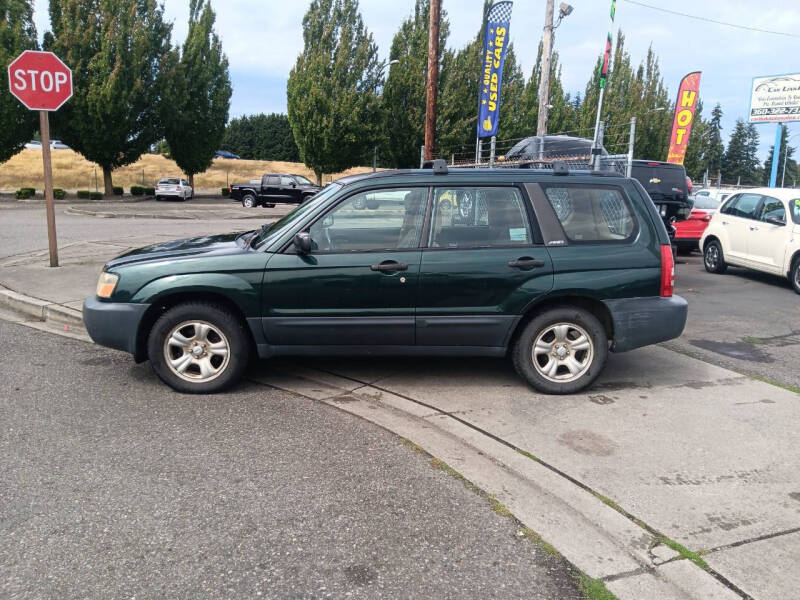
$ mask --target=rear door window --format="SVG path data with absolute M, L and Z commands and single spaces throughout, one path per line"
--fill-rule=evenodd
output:
M 463 248 L 528 246 L 533 243 L 530 223 L 521 193 L 518 189 L 510 187 L 459 187 L 455 188 L 436 188 L 431 223 L 430 246 L 434 248 Z
M 800 198 L 790 200 L 790 211 L 792 215 L 793 221 L 798 224 L 800 224 Z
M 574 185 L 552 185 L 544 186 L 544 192 L 560 223 L 568 240 L 577 243 L 623 242 L 633 239 L 637 228 L 630 203 L 620 188 L 611 186 Z
M 274 186 L 275 186 L 279 185 L 280 179 L 278 176 L 270 176 L 267 181 L 267 185 Z

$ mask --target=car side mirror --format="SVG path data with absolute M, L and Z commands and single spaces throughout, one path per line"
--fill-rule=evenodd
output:
M 309 232 L 300 232 L 295 235 L 293 239 L 293 243 L 298 253 L 303 254 L 307 254 L 311 252 L 312 248 L 312 241 Z
M 768 217 L 766 220 L 767 223 L 778 226 L 785 226 L 785 221 L 782 219 L 775 217 Z

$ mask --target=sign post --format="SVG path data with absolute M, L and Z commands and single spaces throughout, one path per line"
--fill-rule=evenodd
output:
M 33 51 L 24 52 L 8 65 L 9 91 L 29 109 L 40 111 L 40 130 L 42 141 L 42 149 L 46 210 L 50 263 L 51 267 L 58 267 L 58 255 L 55 220 L 49 124 L 49 112 L 57 110 L 72 96 L 72 72 L 54 53 Z

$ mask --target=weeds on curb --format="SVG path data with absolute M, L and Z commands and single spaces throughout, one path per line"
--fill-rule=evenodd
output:
M 701 553 L 692 551 L 678 543 L 664 536 L 658 536 L 657 539 L 658 542 L 667 546 L 680 554 L 681 558 L 689 560 L 705 571 L 709 571 L 710 568 L 706 561 L 702 558 Z
M 577 574 L 576 577 L 579 587 L 587 599 L 588 600 L 617 600 L 617 598 L 606 586 L 604 580 L 591 578 L 584 574 Z

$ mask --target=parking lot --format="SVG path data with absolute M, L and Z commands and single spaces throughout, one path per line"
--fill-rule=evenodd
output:
M 669 597 L 734 598 L 788 598 L 795 592 L 794 567 L 800 559 L 800 483 L 795 466 L 800 458 L 796 445 L 800 334 L 798 297 L 784 280 L 733 268 L 721 276 L 706 273 L 698 253 L 678 260 L 675 291 L 689 300 L 689 321 L 682 338 L 663 345 L 612 356 L 603 377 L 588 392 L 565 397 L 539 395 L 522 383 L 504 359 L 314 359 L 265 361 L 254 364 L 234 399 L 260 386 L 255 394 L 269 400 L 241 405 L 243 422 L 262 419 L 273 401 L 313 400 L 317 419 L 333 419 L 344 410 L 411 440 L 501 502 L 525 525 L 556 547 L 570 562 L 592 577 L 602 578 L 620 598 Z M 91 293 L 101 263 L 123 247 L 152 240 L 255 227 L 260 222 L 217 215 L 209 220 L 111 219 L 67 213 L 59 207 L 60 238 L 68 244 L 51 301 L 74 307 L 81 301 L 74 289 Z M 35 207 L 6 206 L 3 210 L 2 236 L 8 241 L 0 261 L 0 283 L 16 288 L 36 272 L 39 298 L 47 293 L 43 221 Z M 113 351 L 85 345 L 80 352 L 89 353 L 116 387 L 130 380 L 155 392 L 168 412 L 184 402 L 163 389 L 146 365 L 139 365 Z M 123 436 L 147 456 L 147 432 L 132 426 Z M 231 399 L 227 395 L 202 399 L 197 410 L 217 409 Z M 78 489 L 64 492 L 69 501 L 82 502 L 87 491 Z M 221 448 L 198 442 L 197 451 L 216 456 Z M 55 507 L 54 527 L 72 517 Z M 183 436 L 187 426 L 175 415 L 171 425 Z M 109 432 L 106 443 L 122 443 L 123 438 Z M 85 400 L 76 396 L 69 402 L 77 411 Z M 144 560 L 133 562 L 134 573 L 147 567 Z M 244 492 L 235 485 L 234 497 Z

